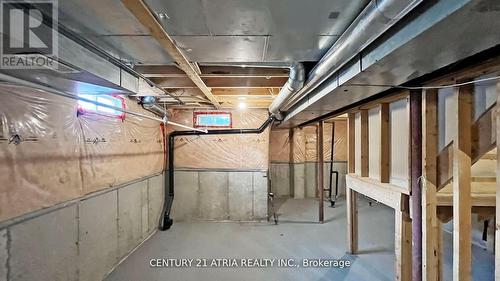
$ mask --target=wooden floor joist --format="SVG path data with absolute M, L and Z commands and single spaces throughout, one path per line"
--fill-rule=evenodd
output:
M 127 9 L 137 18 L 137 20 L 150 31 L 152 37 L 156 39 L 160 45 L 172 58 L 177 64 L 203 93 L 217 109 L 221 108 L 220 104 L 209 88 L 206 85 L 199 75 L 197 71 L 177 46 L 171 37 L 167 33 L 161 24 L 156 18 L 143 0 L 121 0 Z

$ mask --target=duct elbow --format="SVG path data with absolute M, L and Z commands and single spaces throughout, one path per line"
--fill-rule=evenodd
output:
M 285 84 L 280 91 L 280 92 L 273 102 L 269 108 L 269 114 L 277 120 L 282 120 L 283 118 L 282 112 L 280 110 L 288 99 L 303 87 L 305 80 L 305 70 L 303 64 L 299 62 L 296 62 L 291 65 L 290 70 L 289 78 Z

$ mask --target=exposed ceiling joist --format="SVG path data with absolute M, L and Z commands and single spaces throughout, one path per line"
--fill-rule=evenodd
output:
M 289 70 L 286 68 L 273 68 L 251 67 L 218 66 L 199 66 L 201 72 L 200 77 L 273 77 L 289 77 Z M 187 75 L 175 65 L 136 65 L 134 69 L 147 77 L 184 77 Z
M 188 60 L 176 45 L 172 39 L 167 33 L 157 19 L 152 13 L 146 4 L 143 0 L 122 0 L 123 3 L 138 20 L 140 22 L 149 30 L 151 34 L 178 65 L 180 69 L 182 69 L 193 82 L 213 104 L 217 109 L 221 108 L 220 104 L 211 92 L 211 89 L 206 86 L 204 82 L 198 74 L 197 70 Z
M 210 77 L 201 77 L 202 81 L 210 88 L 275 88 L 282 87 L 288 78 L 286 77 Z M 150 79 L 160 87 L 170 89 L 175 88 L 179 89 L 194 88 L 198 87 L 189 78 L 185 77 L 164 77 Z

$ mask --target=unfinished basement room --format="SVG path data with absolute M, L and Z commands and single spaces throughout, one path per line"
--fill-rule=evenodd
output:
M 0 259 L 0 281 L 254 281 L 500 281 L 500 209 L 500 102 L 500 0 L 0 0 Z

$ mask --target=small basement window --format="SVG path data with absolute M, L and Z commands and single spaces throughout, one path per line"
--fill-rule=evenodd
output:
M 193 122 L 195 128 L 232 128 L 232 116 L 231 112 L 225 112 L 216 111 L 212 112 L 193 112 Z
M 96 104 L 80 100 L 78 100 L 78 114 L 96 114 L 108 116 L 115 117 L 119 118 L 123 120 L 125 117 L 125 113 L 114 109 L 102 106 L 96 105 Z M 78 97 L 82 98 L 103 104 L 109 105 L 120 108 L 125 109 L 125 100 L 123 97 L 115 95 L 99 95 L 79 94 Z

